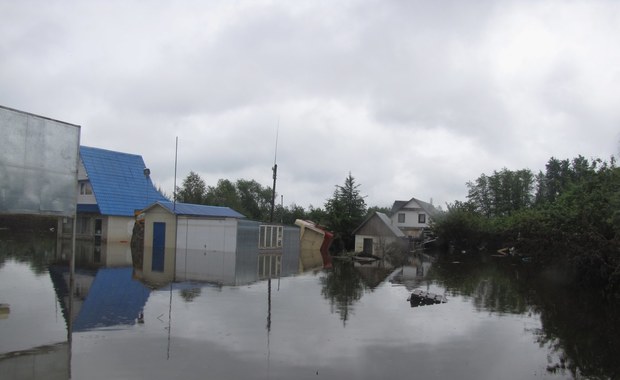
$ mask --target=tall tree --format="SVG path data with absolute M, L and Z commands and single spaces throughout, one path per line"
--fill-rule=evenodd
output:
M 196 173 L 191 170 L 187 177 L 183 181 L 181 189 L 177 187 L 177 192 L 176 197 L 178 201 L 186 203 L 199 204 L 206 204 L 206 186 L 204 180 Z
M 245 180 L 241 179 L 236 182 L 237 194 L 239 199 L 239 203 L 241 207 L 239 211 L 251 219 L 265 221 L 269 220 L 270 209 L 272 193 L 271 188 L 263 186 L 254 180 Z
M 325 204 L 326 214 L 327 212 L 328 227 L 335 233 L 334 247 L 349 251 L 354 248 L 354 238 L 352 235 L 353 230 L 361 223 L 366 212 L 366 204 L 358 189 L 359 185 L 355 183 L 354 177 L 350 173 L 346 179 L 343 186 L 337 185 L 333 195 Z
M 217 206 L 224 206 L 229 207 L 235 210 L 240 212 L 240 205 L 238 200 L 237 191 L 235 186 L 230 180 L 224 179 L 219 179 L 215 187 L 209 186 L 206 197 L 207 199 L 207 204 Z
M 516 171 L 512 171 L 505 168 L 500 171 L 494 171 L 490 177 L 483 174 L 474 182 L 468 182 L 468 200 L 474 205 L 477 212 L 488 218 L 498 216 L 509 215 L 516 211 L 530 207 L 532 204 L 532 193 L 534 186 L 534 177 L 529 169 L 524 169 Z

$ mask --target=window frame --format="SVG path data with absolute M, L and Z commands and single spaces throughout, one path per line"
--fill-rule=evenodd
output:
M 274 249 L 282 247 L 283 239 L 283 225 L 259 225 L 259 232 L 258 249 Z

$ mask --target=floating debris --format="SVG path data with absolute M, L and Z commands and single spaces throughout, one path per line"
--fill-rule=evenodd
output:
M 416 289 L 412 293 L 408 299 L 412 307 L 424 306 L 429 305 L 445 303 L 447 302 L 447 298 L 445 296 L 428 292 L 426 292 Z
M 10 305 L 5 303 L 0 303 L 0 319 L 7 319 L 10 313 Z

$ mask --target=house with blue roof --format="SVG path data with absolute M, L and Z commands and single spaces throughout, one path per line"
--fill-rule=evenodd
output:
M 147 207 L 139 217 L 139 223 L 144 223 L 143 257 L 137 274 L 147 281 L 155 285 L 173 281 L 197 280 L 232 285 L 248 283 L 264 278 L 275 277 L 292 268 L 297 269 L 299 265 L 300 245 L 300 229 L 296 226 L 288 226 L 249 220 L 243 215 L 228 207 L 201 205 L 158 201 Z
M 130 243 L 136 211 L 144 209 L 150 203 L 167 200 L 154 186 L 150 177 L 150 172 L 146 167 L 143 158 L 139 155 L 84 146 L 80 146 L 79 151 L 76 236 L 81 239 L 93 239 L 96 245 L 111 243 Z M 63 226 L 63 230 L 67 230 L 67 226 Z

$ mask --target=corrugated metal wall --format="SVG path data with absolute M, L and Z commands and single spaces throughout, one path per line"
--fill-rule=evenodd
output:
M 0 106 L 0 179 L 0 214 L 33 214 L 66 216 L 73 217 L 76 209 L 77 185 L 77 163 L 80 127 L 70 124 L 7 108 Z
M 260 226 L 266 224 L 259 222 L 247 220 L 240 220 L 238 225 L 237 246 L 236 279 L 236 284 L 246 284 L 259 280 L 262 276 L 259 275 L 259 255 L 280 255 L 280 276 L 286 276 L 298 273 L 300 249 L 300 229 L 296 226 L 283 226 L 283 241 L 281 249 L 263 250 L 259 250 L 258 246 Z

